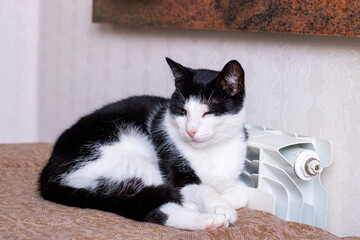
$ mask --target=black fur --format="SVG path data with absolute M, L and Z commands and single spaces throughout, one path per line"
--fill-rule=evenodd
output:
M 162 125 L 166 110 L 170 108 L 170 113 L 174 116 L 181 114 L 179 110 L 184 104 L 184 100 L 192 96 L 197 97 L 208 104 L 210 108 L 209 114 L 221 115 L 226 114 L 234 114 L 241 111 L 245 92 L 244 87 L 244 75 L 242 69 L 237 84 L 230 84 L 226 82 L 227 73 L 240 65 L 236 61 L 229 62 L 221 72 L 206 70 L 195 70 L 184 67 L 167 58 L 168 63 L 174 73 L 176 90 L 170 100 L 164 98 L 151 96 L 143 96 L 133 97 L 107 105 L 82 118 L 71 127 L 62 133 L 54 146 L 52 154 L 47 164 L 42 170 L 39 180 L 39 190 L 43 198 L 54 202 L 76 207 L 97 209 L 112 212 L 139 221 L 147 221 L 161 224 L 165 223 L 167 216 L 157 209 L 162 205 L 169 202 L 181 203 L 180 188 L 188 184 L 201 184 L 200 180 L 186 159 L 181 156 L 175 144 L 169 141 L 167 133 Z M 147 186 L 138 178 L 131 179 L 125 182 L 113 183 L 107 179 L 99 179 L 99 183 L 96 188 L 92 190 L 72 188 L 61 184 L 62 175 L 78 168 L 78 162 L 94 161 L 99 158 L 99 146 L 110 144 L 119 140 L 119 128 L 125 131 L 129 127 L 135 127 L 150 138 L 159 158 L 159 167 L 165 184 L 154 186 Z M 168 144 L 164 145 L 167 140 Z

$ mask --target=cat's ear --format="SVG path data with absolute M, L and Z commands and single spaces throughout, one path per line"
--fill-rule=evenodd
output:
M 238 94 L 243 94 L 245 87 L 244 79 L 245 75 L 244 71 L 240 63 L 235 60 L 231 60 L 223 68 L 218 76 L 217 83 L 220 87 L 232 96 Z
M 175 85 L 178 89 L 179 88 L 183 85 L 185 81 L 188 77 L 190 73 L 188 69 L 180 64 L 167 57 L 166 56 L 166 60 L 168 64 L 169 65 L 175 79 Z

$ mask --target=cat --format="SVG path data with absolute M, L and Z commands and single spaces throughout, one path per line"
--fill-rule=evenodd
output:
M 245 112 L 244 107 L 245 92 L 244 71 L 241 65 L 235 60 L 228 62 L 221 71 L 188 68 L 166 57 L 175 80 L 175 90 L 170 99 L 153 96 L 135 96 L 105 106 L 84 117 L 62 133 L 55 143 L 50 159 L 40 174 L 39 189 L 42 198 L 58 203 L 83 208 L 91 208 L 111 212 L 138 221 L 143 221 L 188 230 L 201 230 L 227 227 L 237 221 L 237 209 L 247 206 L 247 187 L 238 179 L 245 162 L 247 135 L 244 125 Z

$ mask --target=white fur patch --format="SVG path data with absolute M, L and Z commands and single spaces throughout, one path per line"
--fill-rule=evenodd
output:
M 238 182 L 237 184 L 221 193 L 222 198 L 223 198 L 235 209 L 237 209 L 245 207 L 247 203 L 248 199 L 248 192 L 247 188 L 242 182 Z
M 201 149 L 190 147 L 184 144 L 180 148 L 181 153 L 189 160 L 191 166 L 199 177 L 202 183 L 211 186 L 219 192 L 224 191 L 236 183 L 243 167 L 243 162 L 242 157 L 247 149 L 241 145 L 245 144 L 240 140 L 234 139 L 226 143 L 218 144 L 214 146 L 209 146 Z
M 135 129 L 120 132 L 120 140 L 109 145 L 102 146 L 100 149 L 100 156 L 96 161 L 86 162 L 76 170 L 64 175 L 61 184 L 76 188 L 84 188 L 90 190 L 92 190 L 96 188 L 101 178 L 105 178 L 112 182 L 119 182 L 134 178 L 140 178 L 145 185 L 158 185 L 163 183 L 160 171 L 158 167 L 156 154 L 151 143 L 147 137 Z

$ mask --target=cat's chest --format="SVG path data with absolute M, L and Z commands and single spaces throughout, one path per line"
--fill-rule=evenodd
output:
M 220 191 L 225 189 L 236 181 L 242 170 L 246 148 L 245 143 L 238 140 L 233 140 L 228 143 L 203 149 L 194 149 L 190 147 L 183 147 L 182 153 L 189 162 L 191 167 L 199 178 L 203 184 L 209 185 Z

